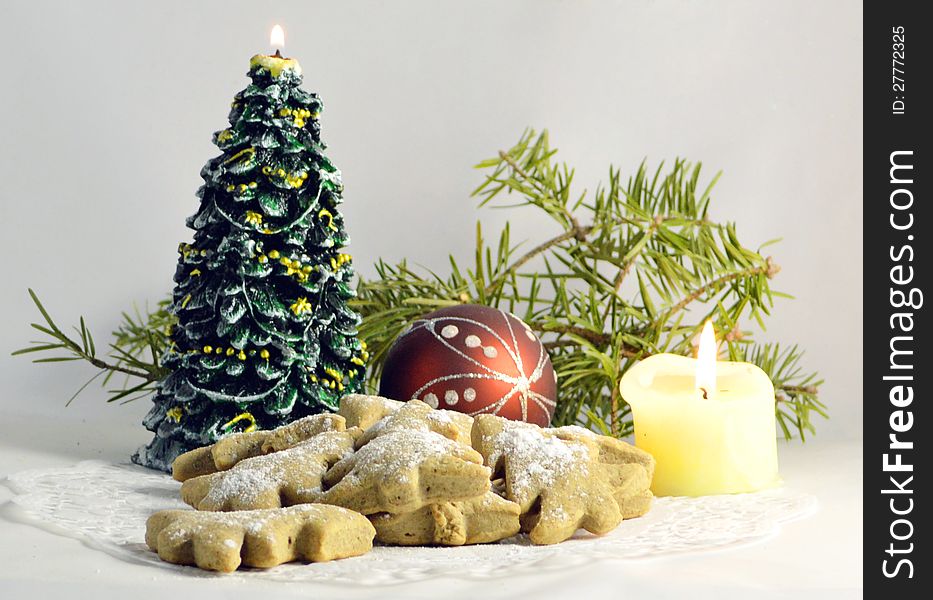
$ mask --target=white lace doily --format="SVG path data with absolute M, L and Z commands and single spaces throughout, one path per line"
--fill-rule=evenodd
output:
M 268 570 L 242 570 L 225 577 L 259 578 L 288 581 L 335 581 L 377 585 L 430 578 L 439 575 L 474 578 L 489 578 L 545 569 L 564 568 L 602 558 L 641 559 L 671 554 L 716 549 L 762 540 L 776 533 L 781 522 L 808 515 L 816 509 L 815 497 L 783 488 L 751 494 L 689 498 L 658 498 L 647 516 L 626 521 L 608 535 L 597 537 L 580 532 L 571 540 L 552 546 L 532 546 L 523 535 L 496 544 L 442 548 L 379 547 L 365 556 L 317 564 L 287 564 Z M 203 573 L 192 567 L 181 567 L 162 562 L 144 543 L 145 521 L 153 511 L 171 508 L 189 508 L 179 500 L 179 484 L 168 476 L 133 465 L 85 461 L 71 467 L 27 471 L 10 476 L 7 485 L 16 493 L 12 501 L 23 520 L 52 532 L 73 537 L 118 558 L 182 572 Z

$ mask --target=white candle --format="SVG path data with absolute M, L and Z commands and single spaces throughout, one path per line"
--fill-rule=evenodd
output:
M 671 354 L 658 354 L 641 361 L 627 372 L 620 383 L 621 396 L 631 405 L 634 420 L 636 445 L 652 454 L 657 462 L 651 490 L 658 496 L 673 495 L 694 496 L 755 491 L 779 485 L 773 384 L 761 369 L 749 363 L 716 361 L 715 337 L 708 322 L 709 332 L 701 338 L 697 359 Z

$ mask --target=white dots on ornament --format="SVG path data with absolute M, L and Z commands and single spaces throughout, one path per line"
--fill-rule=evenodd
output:
M 459 332 L 459 328 L 454 325 L 446 325 L 441 329 L 441 334 L 444 338 L 449 339 L 453 338 L 457 336 Z
M 424 397 L 423 401 L 427 404 L 433 408 L 437 409 L 439 404 L 437 395 L 431 393 L 427 393 Z
M 476 398 L 476 392 L 474 388 L 469 387 L 464 390 L 463 395 L 465 401 L 469 402 L 473 402 Z
M 475 348 L 481 346 L 481 341 L 479 337 L 471 334 L 466 337 L 464 341 L 465 345 L 469 348 Z
M 493 358 L 497 357 L 498 353 L 497 349 L 492 346 L 487 346 L 483 348 L 484 355 L 488 358 Z
M 446 390 L 444 397 L 446 404 L 451 405 L 455 405 L 459 399 L 457 392 L 453 390 Z

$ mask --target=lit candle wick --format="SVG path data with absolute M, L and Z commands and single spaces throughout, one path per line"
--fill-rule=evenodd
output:
M 270 36 L 270 46 L 276 49 L 276 56 L 281 56 L 280 50 L 284 48 L 285 42 L 285 34 L 284 30 L 280 25 L 276 24 L 271 31 Z
M 695 383 L 696 387 L 702 394 L 703 399 L 709 399 L 714 395 L 716 388 L 716 354 L 717 348 L 715 336 L 711 321 L 707 321 L 700 336 L 697 355 L 696 379 Z

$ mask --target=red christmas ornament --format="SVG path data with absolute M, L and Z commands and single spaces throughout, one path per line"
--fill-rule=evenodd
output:
M 411 327 L 398 338 L 388 353 L 380 386 L 380 395 L 399 400 L 419 399 L 436 408 L 443 408 L 473 415 L 488 413 L 545 427 L 549 425 L 556 406 L 556 375 L 544 346 L 527 324 L 508 312 L 480 305 L 459 305 L 435 311 L 414 322 Z

